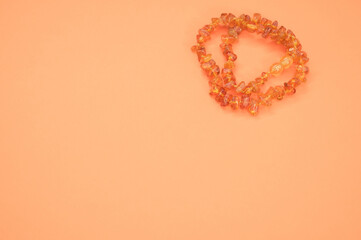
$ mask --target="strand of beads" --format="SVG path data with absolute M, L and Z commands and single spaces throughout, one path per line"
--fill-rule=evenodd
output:
M 238 17 L 230 13 L 224 13 L 218 18 L 212 18 L 212 23 L 198 30 L 197 40 L 197 44 L 192 47 L 192 51 L 196 53 L 201 67 L 206 73 L 209 78 L 210 89 L 210 93 L 221 106 L 230 106 L 234 109 L 247 109 L 253 115 L 258 114 L 259 105 L 270 106 L 273 99 L 281 100 L 286 95 L 293 95 L 296 91 L 296 87 L 306 80 L 306 75 L 309 70 L 305 65 L 309 60 L 306 53 L 302 50 L 302 46 L 292 31 L 287 29 L 283 26 L 279 27 L 277 21 L 273 21 L 262 17 L 259 13 L 255 13 L 252 18 L 248 15 L 244 14 Z M 263 72 L 261 76 L 246 84 L 243 80 L 237 84 L 236 79 L 233 73 L 237 56 L 233 51 L 232 44 L 236 42 L 240 33 L 244 30 L 261 34 L 263 38 L 270 38 L 275 42 L 284 46 L 286 50 L 286 55 L 277 63 L 273 64 L 267 72 Z M 212 54 L 207 54 L 205 47 L 205 43 L 210 40 L 212 32 L 219 27 L 227 27 L 229 32 L 221 37 L 222 42 L 220 46 L 226 59 L 222 71 L 212 58 Z M 296 64 L 296 70 L 293 78 L 281 85 L 269 88 L 266 92 L 261 92 L 261 86 L 268 81 L 270 77 L 280 75 L 285 69 L 289 68 L 292 64 Z

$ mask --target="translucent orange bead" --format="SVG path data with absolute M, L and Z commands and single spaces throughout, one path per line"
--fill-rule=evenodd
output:
M 282 100 L 284 95 L 285 95 L 285 90 L 283 86 L 276 86 L 275 89 L 276 94 L 276 98 L 279 100 Z
M 233 109 L 237 109 L 239 104 L 239 97 L 237 96 L 233 96 L 231 100 L 230 101 L 230 105 L 232 108 Z
M 275 76 L 276 76 L 280 75 L 283 71 L 283 67 L 280 63 L 276 63 L 272 65 L 270 69 L 270 73 Z
M 201 68 L 205 70 L 209 70 L 212 66 L 211 62 L 205 62 L 201 64 Z
M 293 58 L 289 56 L 286 56 L 282 58 L 280 62 L 284 68 L 285 69 L 289 68 L 292 64 L 293 62 Z
M 246 82 L 242 81 L 237 85 L 236 90 L 237 93 L 241 93 L 245 87 L 245 83 Z
M 233 61 L 228 60 L 224 65 L 225 68 L 233 69 L 234 67 L 235 66 Z
M 222 13 L 220 17 L 220 19 L 222 23 L 222 24 L 226 25 L 227 23 L 227 18 L 228 14 L 226 13 Z
M 246 94 L 247 95 L 248 95 L 252 92 L 253 88 L 251 86 L 247 85 L 243 90 L 242 93 Z
M 211 61 L 212 59 L 212 55 L 211 54 L 207 54 L 207 55 L 202 56 L 201 61 L 202 63 Z
M 292 79 L 288 81 L 288 85 L 294 87 L 294 88 L 298 86 L 299 84 L 300 86 L 301 80 L 298 78 L 292 78 Z
M 212 84 L 222 85 L 223 83 L 223 81 L 220 76 L 214 76 L 213 78 L 212 76 L 209 80 L 209 83 L 212 87 Z
M 224 97 L 225 96 L 227 92 L 226 91 L 223 87 L 221 87 L 218 92 L 218 93 L 215 98 L 216 100 L 216 101 L 220 102 L 223 101 Z
M 263 82 L 265 82 L 263 78 L 256 78 L 255 81 L 258 85 L 261 85 L 265 83 Z
M 196 45 L 195 45 L 191 47 L 192 52 L 196 52 L 198 50 L 198 46 Z
M 274 88 L 272 87 L 270 87 L 265 94 L 265 97 L 274 98 L 275 98 L 276 94 L 276 92 Z
M 199 34 L 202 36 L 206 38 L 210 36 L 210 32 L 203 28 L 201 29 L 199 29 Z
M 239 108 L 247 108 L 249 105 L 250 99 L 250 95 L 244 94 L 243 96 L 242 94 L 241 101 L 239 104 Z
M 271 106 L 272 102 L 271 103 L 272 97 L 269 95 L 265 94 L 261 94 L 259 97 L 260 103 L 261 104 L 265 106 Z
M 297 73 L 298 72 L 302 72 L 306 74 L 310 73 L 309 72 L 309 70 L 308 66 L 300 65 L 299 64 L 296 68 Z
M 261 14 L 258 13 L 254 13 L 252 21 L 257 24 L 258 23 L 260 22 L 262 17 Z
M 259 89 L 259 83 L 258 85 L 256 81 L 252 81 L 247 85 L 250 86 L 252 88 L 252 92 L 257 92 L 261 89 Z
M 218 76 L 220 74 L 220 70 L 219 66 L 215 65 L 211 67 L 209 73 L 208 71 L 208 76 L 213 77 Z
M 284 83 L 285 94 L 290 95 L 294 94 L 296 91 L 296 89 L 290 85 L 286 82 L 287 83 Z
M 213 27 L 216 27 L 220 25 L 221 21 L 219 18 L 213 18 L 211 19 Z
M 256 32 L 259 33 L 263 33 L 265 29 L 265 26 L 261 24 L 257 24 L 257 28 Z
M 270 73 L 268 72 L 262 72 L 261 77 L 265 82 L 267 81 L 270 75 Z
M 233 61 L 237 60 L 237 55 L 232 52 L 228 52 L 227 55 L 227 57 L 229 61 Z
M 224 77 L 223 78 L 223 84 L 224 88 L 229 89 L 233 88 L 235 84 L 235 77 L 233 75 L 229 75 Z
M 234 27 L 229 29 L 228 34 L 233 37 L 236 38 L 238 38 L 238 35 L 242 32 L 242 28 L 237 25 L 235 26 Z
M 228 75 L 232 75 L 233 73 L 232 69 L 227 68 L 223 68 L 222 71 L 222 76 L 224 77 Z
M 251 81 L 243 90 L 242 92 L 245 94 L 251 94 L 253 92 L 257 92 L 259 91 L 259 87 L 257 83 L 255 81 Z
M 229 24 L 233 23 L 232 22 L 236 17 L 234 14 L 230 13 L 225 17 L 225 23 L 229 25 Z
M 235 42 L 236 38 L 235 38 L 231 36 L 226 35 L 222 35 L 221 38 L 222 42 L 224 42 L 226 44 L 231 44 Z
M 226 93 L 222 100 L 220 102 L 221 106 L 225 106 L 229 105 L 230 102 L 233 97 L 231 94 L 227 93 Z
M 220 90 L 220 86 L 216 84 L 211 84 L 210 93 L 209 91 L 210 95 L 218 95 Z
M 262 34 L 262 36 L 263 38 L 267 38 L 268 37 L 270 32 L 271 32 L 272 28 L 269 26 L 265 27 L 265 28 Z
M 250 98 L 249 107 L 248 105 L 248 110 L 252 115 L 256 115 L 258 113 L 259 105 L 259 98 L 257 94 L 251 94 Z
M 247 24 L 247 30 L 250 32 L 255 32 L 257 29 L 257 25 L 253 24 Z
M 203 36 L 199 34 L 195 37 L 197 38 L 197 42 L 200 43 L 204 43 L 207 39 Z

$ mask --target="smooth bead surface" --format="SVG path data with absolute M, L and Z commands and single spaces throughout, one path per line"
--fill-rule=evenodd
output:
M 276 76 L 280 75 L 283 71 L 283 66 L 281 64 L 277 63 L 276 63 L 272 65 L 270 69 L 270 73 L 274 76 Z

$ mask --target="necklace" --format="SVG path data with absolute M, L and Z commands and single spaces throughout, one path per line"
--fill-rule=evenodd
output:
M 302 45 L 293 32 L 282 26 L 278 27 L 278 22 L 262 17 L 259 13 L 255 13 L 252 18 L 248 15 L 242 14 L 239 18 L 232 14 L 223 13 L 219 18 L 212 18 L 212 23 L 198 30 L 197 40 L 197 44 L 192 47 L 192 51 L 196 53 L 201 67 L 206 73 L 209 79 L 210 93 L 221 106 L 229 106 L 234 109 L 246 109 L 253 115 L 257 115 L 260 105 L 270 106 L 273 99 L 282 100 L 285 95 L 293 95 L 296 91 L 296 87 L 306 80 L 306 75 L 310 70 L 305 64 L 309 61 L 306 52 L 302 51 Z M 286 49 L 286 55 L 278 62 L 272 65 L 268 72 L 262 72 L 261 76 L 252 81 L 247 84 L 243 81 L 237 83 L 233 71 L 237 57 L 232 48 L 232 44 L 236 42 L 240 33 L 245 30 L 249 32 L 261 34 L 263 38 L 270 38 L 277 43 L 283 45 Z M 218 27 L 228 27 L 228 34 L 222 36 L 220 46 L 226 59 L 226 61 L 222 70 L 220 68 L 212 58 L 212 54 L 207 54 L 205 47 L 205 43 L 211 38 L 210 35 Z M 280 75 L 284 69 L 289 68 L 292 64 L 296 65 L 294 77 L 282 85 L 271 87 L 265 92 L 261 92 L 261 87 L 271 77 Z

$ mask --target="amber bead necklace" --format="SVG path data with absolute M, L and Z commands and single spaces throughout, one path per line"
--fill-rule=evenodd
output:
M 253 115 L 257 115 L 260 105 L 270 106 L 273 99 L 281 100 L 286 95 L 293 95 L 296 91 L 296 87 L 306 80 L 306 75 L 309 70 L 305 64 L 310 60 L 302 49 L 300 42 L 292 31 L 282 26 L 278 27 L 278 22 L 263 18 L 259 13 L 255 13 L 252 19 L 249 15 L 243 14 L 238 17 L 230 13 L 224 13 L 218 18 L 212 18 L 212 23 L 200 29 L 197 36 L 197 44 L 192 47 L 192 51 L 196 53 L 201 67 L 206 73 L 209 78 L 210 89 L 210 93 L 221 106 L 229 106 L 234 109 L 246 109 Z M 233 71 L 237 57 L 232 48 L 232 44 L 237 40 L 240 33 L 244 30 L 261 34 L 263 38 L 270 38 L 277 43 L 283 45 L 286 49 L 286 55 L 278 62 L 272 65 L 269 71 L 263 73 L 253 81 L 251 81 L 247 84 L 243 81 L 237 83 Z M 220 68 L 212 58 L 212 55 L 206 53 L 205 44 L 210 38 L 211 33 L 218 27 L 228 27 L 228 34 L 221 36 L 222 42 L 220 46 L 226 59 L 226 61 L 222 70 Z M 277 76 L 281 74 L 283 70 L 289 68 L 292 64 L 296 65 L 294 77 L 282 85 L 271 87 L 265 92 L 261 92 L 261 86 L 273 76 Z

